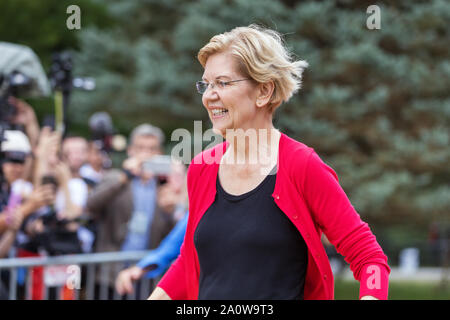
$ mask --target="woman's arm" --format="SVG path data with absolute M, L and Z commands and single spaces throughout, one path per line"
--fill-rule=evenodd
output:
M 350 264 L 350 268 L 353 272 L 355 279 L 360 282 L 360 298 L 370 296 L 380 299 L 387 299 L 388 291 L 388 277 L 390 269 L 387 263 L 387 258 L 370 229 L 367 223 L 363 222 L 339 184 L 337 174 L 318 157 L 314 150 L 309 157 L 304 175 L 304 181 L 302 189 L 309 207 L 316 222 L 339 253 L 345 257 L 346 262 Z
M 17 209 L 12 209 L 4 214 L 8 215 L 7 224 L 8 229 L 1 235 L 0 240 L 0 259 L 7 256 L 9 251 L 15 240 L 17 232 L 21 226 L 24 218 L 24 213 L 22 209 L 16 208 Z
M 9 251 L 11 247 L 14 243 L 16 236 L 16 231 L 14 230 L 6 230 L 0 237 L 0 259 L 1 259 L 7 256 Z
M 83 189 L 77 188 L 78 189 L 76 193 L 72 189 L 70 185 L 71 183 L 71 173 L 69 168 L 67 164 L 60 162 L 55 167 L 55 171 L 58 182 L 59 185 L 64 197 L 64 208 L 62 208 L 61 217 L 71 220 L 78 218 L 83 212 L 83 206 L 79 205 L 80 204 L 74 202 L 74 197 L 80 197 L 84 200 L 79 202 L 85 203 L 85 199 L 87 196 L 87 190 L 88 189 L 84 190 L 85 186 L 82 186 Z

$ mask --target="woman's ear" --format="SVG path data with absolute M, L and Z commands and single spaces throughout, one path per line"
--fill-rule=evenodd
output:
M 257 96 L 256 103 L 257 107 L 262 107 L 268 104 L 269 104 L 271 98 L 275 88 L 273 81 L 271 81 L 264 83 L 260 83 L 258 87 L 259 87 L 259 91 Z

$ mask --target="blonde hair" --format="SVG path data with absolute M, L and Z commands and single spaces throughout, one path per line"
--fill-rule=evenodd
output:
M 208 58 L 215 53 L 230 52 L 232 56 L 236 58 L 238 63 L 239 71 L 259 83 L 266 83 L 270 81 L 274 81 L 274 91 L 269 102 L 269 111 L 273 112 L 282 102 L 286 102 L 300 89 L 303 70 L 308 66 L 308 62 L 301 60 L 295 60 L 291 53 L 288 51 L 283 42 L 282 36 L 276 31 L 259 26 L 252 23 L 249 27 L 237 27 L 228 32 L 216 35 L 210 39 L 209 43 L 199 50 L 197 57 L 202 66 L 205 67 Z

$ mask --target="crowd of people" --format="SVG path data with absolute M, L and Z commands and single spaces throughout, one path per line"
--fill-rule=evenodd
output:
M 155 249 L 148 256 L 136 265 L 115 266 L 108 272 L 98 272 L 95 277 L 95 297 L 99 298 L 99 288 L 106 285 L 110 299 L 115 290 L 122 295 L 133 291 L 132 282 L 150 271 L 150 277 L 162 274 L 177 255 L 185 232 L 187 217 L 186 169 L 183 164 L 171 161 L 169 174 L 161 175 L 143 168 L 143 163 L 163 153 L 164 135 L 162 130 L 148 123 L 137 126 L 131 133 L 124 161 L 115 168 L 104 165 L 111 162 L 98 141 L 78 136 L 63 135 L 47 126 L 41 128 L 32 107 L 22 100 L 13 98 L 10 102 L 16 106 L 17 111 L 9 129 L 4 130 L 1 145 L 1 170 L 0 235 L 0 258 L 50 256 L 86 253 L 132 251 Z M 32 267 L 32 278 L 31 299 L 43 299 L 43 267 Z M 0 299 L 7 299 L 10 272 L 1 269 Z M 27 269 L 19 269 L 17 284 L 20 291 L 25 298 L 24 281 Z M 63 287 L 62 294 L 67 297 L 70 289 Z

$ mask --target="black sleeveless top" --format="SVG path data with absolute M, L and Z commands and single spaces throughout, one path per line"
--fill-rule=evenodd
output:
M 198 225 L 194 235 L 194 242 L 198 255 L 200 266 L 199 292 L 198 299 L 230 300 L 239 299 L 273 299 L 286 300 L 303 299 L 304 285 L 307 266 L 307 247 L 300 233 L 285 214 L 279 209 L 271 195 L 275 188 L 276 174 L 269 174 L 255 189 L 238 196 L 227 193 L 221 186 L 217 177 L 217 192 L 213 204 L 208 208 Z

